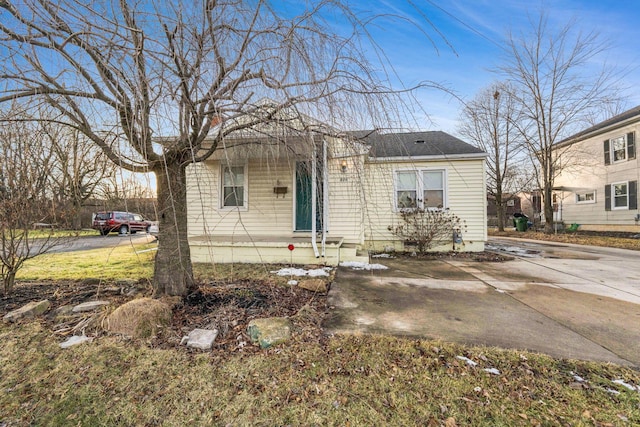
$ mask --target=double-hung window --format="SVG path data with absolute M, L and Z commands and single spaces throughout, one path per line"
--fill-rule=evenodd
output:
M 445 170 L 440 169 L 428 170 L 400 170 L 395 172 L 396 205 L 397 209 L 404 209 L 423 208 L 436 209 L 446 207 L 446 200 L 445 183 L 446 179 Z
M 222 197 L 221 204 L 221 208 L 227 208 L 246 207 L 246 198 L 247 194 L 246 189 L 246 177 L 245 166 L 230 166 L 222 165 L 222 177 L 221 181 L 222 185 L 221 192 Z
M 629 194 L 628 187 L 629 187 L 627 182 L 613 183 L 612 185 L 613 209 L 628 209 Z
M 611 139 L 611 149 L 613 156 L 613 163 L 623 161 L 627 159 L 627 147 L 626 140 L 625 136 L 621 136 L 616 138 Z
M 637 201 L 637 181 L 626 181 L 622 182 L 616 182 L 605 186 L 605 210 L 636 210 L 638 206 Z
M 604 141 L 604 157 L 605 165 L 609 165 L 637 158 L 636 157 L 635 140 L 635 134 L 632 132 L 622 135 Z

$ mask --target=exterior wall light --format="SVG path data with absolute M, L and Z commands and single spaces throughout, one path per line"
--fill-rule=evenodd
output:
M 341 169 L 342 173 L 345 173 L 347 169 L 347 162 L 346 160 L 342 160 L 341 165 Z

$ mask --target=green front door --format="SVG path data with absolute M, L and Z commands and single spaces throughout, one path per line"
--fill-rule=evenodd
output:
M 311 231 L 312 227 L 312 180 L 311 162 L 296 162 L 296 198 L 295 221 L 295 231 Z M 321 231 L 322 207 L 322 193 L 321 168 L 318 167 L 316 173 L 317 178 L 316 197 L 316 230 Z

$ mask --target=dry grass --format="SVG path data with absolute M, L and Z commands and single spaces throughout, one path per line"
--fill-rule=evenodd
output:
M 509 231 L 499 232 L 493 229 L 489 229 L 489 235 L 499 237 L 511 237 L 556 242 L 616 248 L 634 250 L 640 251 L 640 239 L 631 237 L 632 233 L 616 235 L 613 233 L 606 234 L 606 233 L 570 232 L 565 232 L 549 234 L 534 231 L 518 232 L 510 230 Z
M 199 425 L 269 426 L 274 425 L 453 425 L 496 426 L 531 425 L 638 425 L 640 421 L 640 393 L 611 382 L 620 378 L 629 384 L 640 384 L 638 371 L 611 365 L 553 359 L 542 355 L 485 348 L 473 348 L 435 342 L 376 336 L 338 336 L 323 344 L 300 342 L 255 354 L 237 353 L 213 360 L 210 355 L 176 350 L 160 350 L 107 337 L 66 350 L 60 350 L 57 339 L 37 323 L 0 326 L 0 421 L 6 425 L 164 425 L 168 426 Z M 479 364 L 474 368 L 456 356 L 466 356 Z M 498 368 L 500 375 L 489 374 L 484 368 Z M 576 381 L 575 375 L 585 378 L 584 382 Z
M 111 332 L 135 338 L 148 338 L 156 334 L 159 328 L 169 325 L 171 321 L 171 308 L 166 304 L 158 300 L 147 298 L 139 298 L 130 301 L 120 306 L 107 317 L 104 325 L 106 329 Z

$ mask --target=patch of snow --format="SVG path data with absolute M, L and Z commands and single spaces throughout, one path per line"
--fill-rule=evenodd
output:
M 457 359 L 465 361 L 468 365 L 473 367 L 477 366 L 477 363 L 470 359 L 466 357 L 462 356 L 456 356 Z
M 375 254 L 371 255 L 371 258 L 394 258 L 393 256 L 387 253 L 381 253 L 379 254 Z
M 616 380 L 611 381 L 615 384 L 618 384 L 632 391 L 636 391 L 640 392 L 640 387 L 627 383 L 624 381 L 620 379 Z
M 605 390 L 610 393 L 615 395 L 619 395 L 621 393 L 618 391 L 610 388 L 606 388 Z
M 296 280 L 290 280 L 286 283 L 290 286 L 294 286 L 298 284 L 298 281 Z
M 60 348 L 64 349 L 87 342 L 90 342 L 94 339 L 83 335 L 81 336 L 77 336 L 75 335 L 70 337 L 65 341 L 59 344 Z
M 574 377 L 572 378 L 577 382 L 579 382 L 582 383 L 587 381 L 582 377 L 576 374 L 575 372 L 571 371 L 570 370 L 570 374 Z
M 351 268 L 355 270 L 385 270 L 389 268 L 385 266 L 380 264 L 371 264 L 360 262 L 350 261 L 340 262 L 340 266 L 345 267 Z
M 299 268 L 283 268 L 279 270 L 275 271 L 270 272 L 279 276 L 294 276 L 298 277 L 305 276 L 314 277 L 329 276 L 330 267 L 324 267 L 326 268 L 306 270 Z
M 485 368 L 484 371 L 491 374 L 495 375 L 499 375 L 501 374 L 499 370 L 495 368 Z
M 308 276 L 313 277 L 329 276 L 329 271 L 331 271 L 331 267 L 325 267 L 321 269 L 316 269 L 308 270 Z
M 505 291 L 501 289 L 497 289 L 496 287 L 495 291 L 499 293 L 505 293 Z

